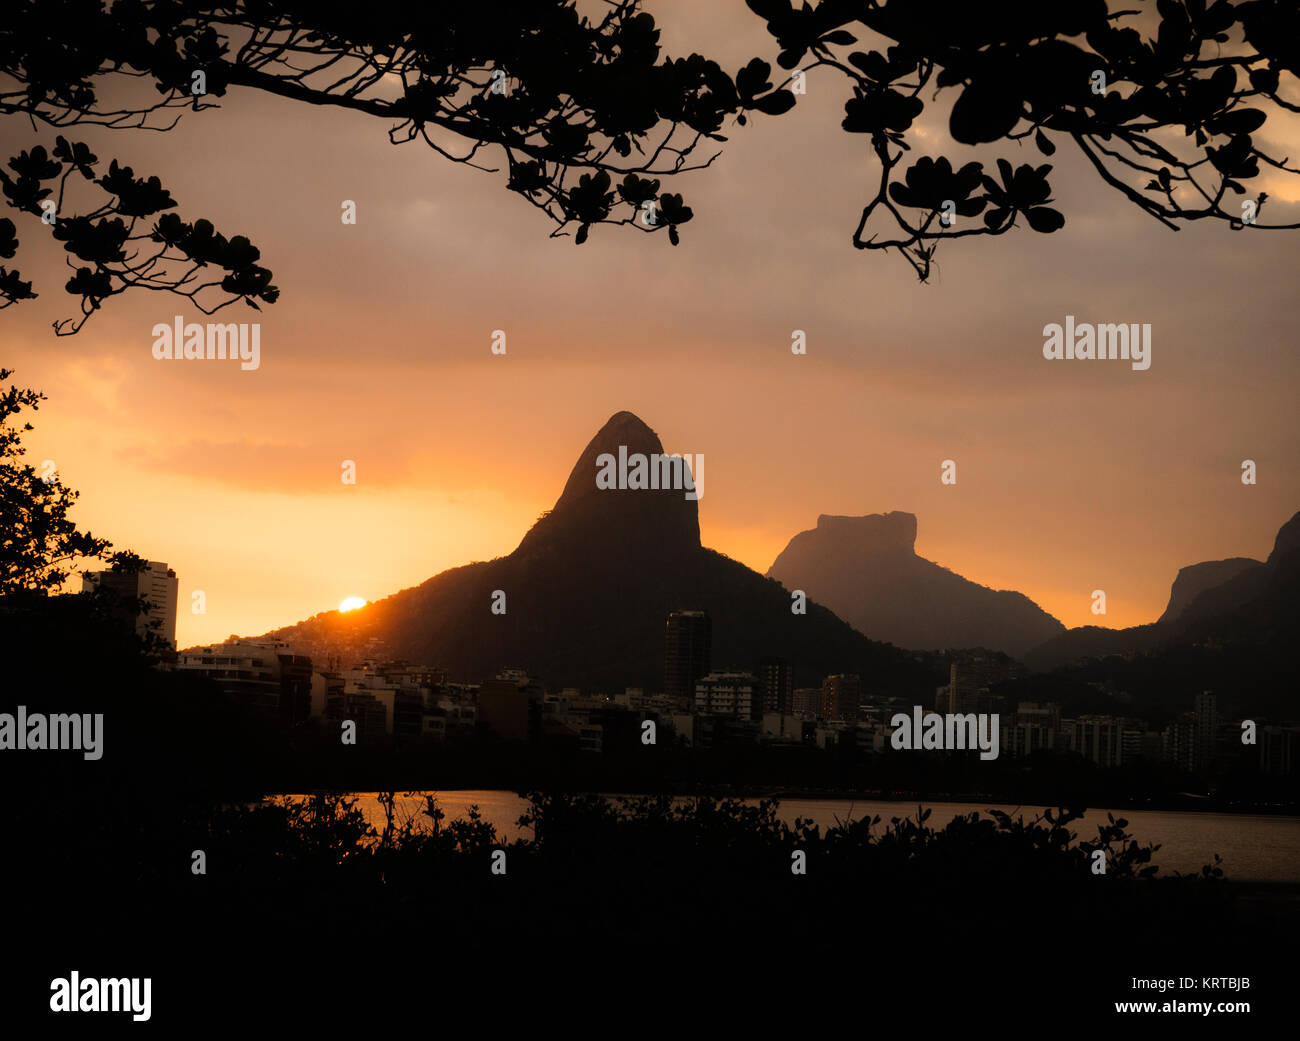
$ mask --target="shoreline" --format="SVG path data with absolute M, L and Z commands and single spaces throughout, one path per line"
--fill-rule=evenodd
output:
M 993 795 L 951 794 L 928 796 L 911 793 L 785 788 L 767 788 L 747 786 L 738 789 L 718 788 L 669 792 L 675 798 L 699 798 L 793 801 L 897 803 L 901 806 L 966 805 L 975 808 L 991 806 L 1014 806 L 1027 810 L 1060 809 L 1062 804 L 1039 801 L 1016 802 L 1011 798 Z M 1234 804 L 1218 802 L 1211 797 L 1189 795 L 1181 799 L 1167 799 L 1137 804 L 1119 801 L 1104 805 L 1087 800 L 1082 801 L 1086 811 L 1151 812 L 1248 817 L 1253 816 L 1300 819 L 1300 804 Z M 437 793 L 489 792 L 521 797 L 523 793 L 514 788 L 476 786 L 454 787 L 402 788 L 398 792 Z M 300 797 L 321 792 L 377 797 L 381 789 L 311 789 L 306 791 L 266 793 L 261 798 Z M 619 797 L 652 796 L 663 792 L 625 791 L 582 792 Z

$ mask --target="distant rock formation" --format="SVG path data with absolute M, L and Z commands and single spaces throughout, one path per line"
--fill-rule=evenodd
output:
M 779 555 L 767 574 L 790 589 L 801 589 L 869 637 L 913 649 L 984 647 L 1017 656 L 1062 632 L 1066 627 L 1021 593 L 994 590 L 971 581 L 914 553 L 918 519 L 911 513 L 895 512 L 857 517 L 820 515 L 815 529 L 798 533 Z
M 1300 513 L 1295 514 L 1279 531 L 1267 562 L 1238 557 L 1200 563 L 1181 569 L 1173 584 L 1167 608 L 1155 623 L 1123 629 L 1110 629 L 1090 626 L 1072 629 L 1031 650 L 1024 659 L 1032 669 L 1044 671 L 1088 658 L 1139 653 L 1203 641 L 1272 644 L 1288 641 L 1300 630 Z
M 1180 570 L 1172 586 L 1168 605 L 1156 624 L 1162 625 L 1172 623 L 1185 614 L 1194 600 L 1202 594 L 1220 586 L 1244 572 L 1262 567 L 1262 562 L 1249 558 L 1235 557 L 1217 561 L 1211 561 L 1190 565 Z

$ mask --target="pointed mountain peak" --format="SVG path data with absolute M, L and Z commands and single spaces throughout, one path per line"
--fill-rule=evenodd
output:
M 621 447 L 629 458 L 634 454 L 655 455 L 663 452 L 662 442 L 656 433 L 631 411 L 619 411 L 610 417 L 588 444 L 579 457 L 552 512 L 558 512 L 570 505 L 581 502 L 585 499 L 608 495 L 609 491 L 600 489 L 596 486 L 597 462 L 602 455 L 611 455 L 617 460 Z
M 520 550 L 535 548 L 553 539 L 593 539 L 602 544 L 612 540 L 645 544 L 659 543 L 666 549 L 696 549 L 700 547 L 697 501 L 687 498 L 685 489 L 602 488 L 596 483 L 602 457 L 626 461 L 625 468 L 636 456 L 657 457 L 665 453 L 659 435 L 634 413 L 625 410 L 614 413 L 589 442 L 572 469 L 555 507 L 539 520 L 520 543 Z
M 662 450 L 662 445 L 657 434 L 639 417 L 635 413 L 622 409 L 611 416 L 593 438 L 593 442 L 603 440 L 615 440 L 619 443 L 629 443 L 626 439 L 630 438 L 647 445 L 653 443 L 657 450 Z

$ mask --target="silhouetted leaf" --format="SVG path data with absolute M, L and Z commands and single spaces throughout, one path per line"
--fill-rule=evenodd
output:
M 1238 109 L 1223 115 L 1212 121 L 1210 128 L 1213 132 L 1221 134 L 1248 134 L 1253 132 L 1263 125 L 1266 120 L 1266 115 L 1262 110 L 1246 109 Z
M 107 272 L 97 272 L 85 267 L 79 267 L 65 285 L 67 291 L 75 295 L 79 295 L 91 300 L 101 300 L 111 294 L 112 290 L 111 279 Z
M 1277 70 L 1272 68 L 1262 68 L 1249 71 L 1249 78 L 1253 88 L 1267 94 L 1275 94 L 1279 84 L 1279 75 Z
M 735 80 L 736 89 L 741 98 L 747 101 L 771 89 L 772 85 L 770 81 L 771 65 L 759 58 L 754 58 L 737 73 Z
M 1013 130 L 1020 119 L 1022 101 L 1017 92 L 1005 83 L 993 81 L 973 81 L 963 92 L 954 104 L 950 118 L 950 132 L 955 140 L 964 144 L 976 144 L 992 142 L 1003 138 Z
M 72 166 L 87 180 L 92 180 L 94 176 L 92 167 L 98 162 L 97 158 L 83 142 L 70 142 L 61 135 L 57 139 L 54 153 L 55 157 Z
M 24 282 L 20 279 L 18 271 L 10 271 L 0 265 L 0 296 L 12 302 L 27 299 L 34 299 L 37 295 L 31 292 L 32 283 L 28 281 Z
M 780 115 L 788 111 L 796 105 L 795 96 L 791 91 L 783 89 L 758 99 L 752 103 L 752 107 L 768 115 Z

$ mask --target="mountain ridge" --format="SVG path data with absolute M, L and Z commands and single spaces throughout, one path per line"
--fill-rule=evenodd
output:
M 347 639 L 358 647 L 377 639 L 389 656 L 447 669 L 452 679 L 474 682 L 489 678 L 506 665 L 526 668 L 552 685 L 617 690 L 629 685 L 662 690 L 665 623 L 670 610 L 705 609 L 712 617 L 713 667 L 754 668 L 766 656 L 792 661 L 797 685 L 818 685 L 828 673 L 856 672 L 882 693 L 932 694 L 936 676 L 912 655 L 863 636 L 825 607 L 811 600 L 804 615 L 793 614 L 791 596 L 782 586 L 699 542 L 698 503 L 679 489 L 609 490 L 596 486 L 596 458 L 624 446 L 629 453 L 662 454 L 659 435 L 633 414 L 616 411 L 579 454 L 556 504 L 530 527 L 511 554 L 458 566 L 345 615 L 330 612 L 265 635 L 309 646 Z M 490 612 L 495 592 L 505 594 L 505 614 Z
M 816 528 L 795 534 L 766 573 L 791 589 L 802 589 L 869 637 L 914 649 L 984 647 L 1017 656 L 1066 628 L 1021 592 L 986 587 L 914 553 L 918 526 L 916 515 L 902 511 L 860 516 L 819 515 Z
M 1271 640 L 1296 627 L 1297 592 L 1300 588 L 1300 511 L 1279 527 L 1270 556 L 1263 562 L 1242 556 L 1202 562 L 1181 568 L 1174 580 L 1166 609 L 1155 622 L 1123 629 L 1089 626 L 1070 629 L 1030 650 L 1023 659 L 1034 671 L 1048 671 L 1083 659 L 1154 652 L 1163 648 L 1206 640 L 1242 642 Z

